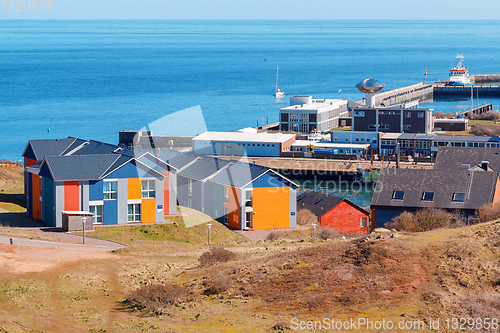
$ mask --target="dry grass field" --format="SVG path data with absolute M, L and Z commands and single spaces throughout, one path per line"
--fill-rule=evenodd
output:
M 275 240 L 252 242 L 212 220 L 212 246 L 207 245 L 207 225 L 200 223 L 207 217 L 191 210 L 183 210 L 184 217 L 169 218 L 171 223 L 152 225 L 133 225 L 96 228 L 89 236 L 125 243 L 129 247 L 112 252 L 0 246 L 0 332 L 276 332 L 290 329 L 292 318 L 307 320 L 366 318 L 372 320 L 421 321 L 428 325 L 430 318 L 491 318 L 500 313 L 500 222 L 496 221 L 457 229 L 444 229 L 418 233 L 376 233 L 371 235 L 324 240 L 313 238 L 310 230 L 280 231 Z M 0 232 L 23 233 L 24 229 L 3 227 Z M 358 332 L 385 332 L 381 330 L 359 329 Z
M 164 235 L 166 225 L 134 226 L 98 229 L 95 236 L 126 242 L 130 247 L 112 253 L 26 248 L 0 247 L 1 258 L 13 264 L 0 272 L 0 332 L 274 332 L 273 327 L 280 323 L 286 327 L 294 317 L 304 320 L 327 317 L 341 319 L 365 317 L 374 319 L 426 321 L 430 318 L 483 317 L 500 312 L 500 252 L 500 222 L 492 222 L 465 228 L 437 230 L 421 233 L 374 234 L 369 237 L 323 241 L 306 238 L 293 240 L 263 241 L 252 243 L 218 225 L 215 240 L 220 246 L 229 235 L 226 248 L 236 255 L 225 262 L 200 265 L 199 257 L 210 248 L 195 236 L 207 226 L 199 226 L 200 230 L 174 231 L 175 237 Z M 130 300 L 130 295 L 143 286 L 172 284 L 183 297 L 157 312 Z M 168 228 L 185 228 L 180 225 Z

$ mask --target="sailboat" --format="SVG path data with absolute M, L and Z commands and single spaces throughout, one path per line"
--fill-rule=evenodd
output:
M 282 98 L 284 97 L 285 93 L 279 89 L 279 77 L 278 72 L 279 74 L 279 67 L 277 67 L 277 75 L 276 80 L 275 97 L 278 98 Z

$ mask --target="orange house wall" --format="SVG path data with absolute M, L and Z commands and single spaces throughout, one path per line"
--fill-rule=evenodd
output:
M 41 194 L 41 177 L 35 174 L 31 174 L 32 176 L 32 217 L 36 219 L 41 219 L 41 202 L 40 198 Z
M 155 197 L 150 199 L 142 199 L 141 210 L 141 222 L 144 223 L 155 223 L 156 221 L 156 201 Z
M 134 199 L 141 199 L 142 197 L 141 179 L 139 178 L 128 178 L 127 181 L 127 198 L 131 200 Z
M 65 182 L 64 183 L 64 209 L 68 211 L 79 211 L 80 209 L 79 190 L 79 182 L 77 181 L 67 181 Z
M 495 204 L 499 202 L 500 200 L 500 178 L 498 179 L 497 180 L 496 187 L 494 197 L 493 204 Z
M 369 227 L 370 226 L 368 213 L 364 213 L 350 204 L 343 200 L 341 203 L 334 207 L 322 216 L 320 220 L 321 227 L 326 228 L 331 228 L 337 230 L 341 232 L 349 233 L 353 233 L 370 234 Z M 361 218 L 366 216 L 367 220 L 366 227 L 361 228 Z
M 289 189 L 288 187 L 274 187 L 270 188 L 253 188 L 253 210 L 254 212 L 252 225 L 253 229 L 270 229 L 274 228 L 274 224 L 276 224 L 276 228 L 289 228 L 290 224 Z
M 228 209 L 229 214 L 228 215 L 228 224 L 231 228 L 238 229 L 239 229 L 239 199 L 238 192 L 237 188 L 229 187 L 228 193 L 229 201 L 228 203 L 224 203 L 223 206 Z

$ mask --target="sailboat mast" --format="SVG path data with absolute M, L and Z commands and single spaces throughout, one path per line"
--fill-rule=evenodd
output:
M 278 84 L 279 70 L 279 66 L 277 66 L 277 73 L 276 82 L 276 86 L 275 90 L 277 93 L 278 89 Z

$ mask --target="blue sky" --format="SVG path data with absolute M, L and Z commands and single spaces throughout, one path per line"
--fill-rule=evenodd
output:
M 500 19 L 500 0 L 378 0 L 310 0 L 304 1 L 288 0 L 134 0 L 53 0 L 54 10 L 50 12 L 18 11 L 9 11 L 1 1 L 0 6 L 0 19 Z M 5 0 L 6 6 L 11 2 L 16 3 L 16 0 Z

